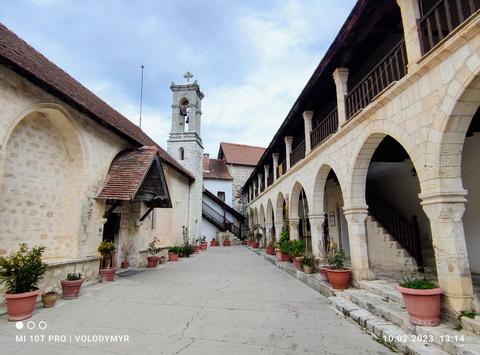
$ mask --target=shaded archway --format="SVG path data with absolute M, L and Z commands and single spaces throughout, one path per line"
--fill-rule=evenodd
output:
M 290 229 L 290 239 L 299 239 L 304 241 L 307 247 L 307 251 L 311 253 L 312 252 L 311 231 L 309 219 L 309 203 L 303 186 L 298 181 L 294 185 L 290 194 L 290 207 L 289 211 Z
M 275 221 L 278 222 L 283 222 L 285 221 L 287 216 L 285 216 L 286 206 L 286 201 L 284 196 L 282 192 L 279 192 L 276 199 L 274 217 L 275 215 Z
M 266 211 L 266 225 L 268 230 L 267 231 L 267 239 L 270 240 L 275 237 L 275 223 L 273 205 L 271 199 L 268 199 Z
M 11 127 L 5 146 L 6 158 L 1 179 L 2 198 L 0 202 L 0 218 L 7 223 L 0 231 L 0 239 L 5 241 L 2 245 L 7 253 L 18 247 L 18 243 L 25 242 L 46 246 L 45 258 L 68 258 L 77 257 L 79 248 L 83 247 L 79 241 L 80 227 L 80 217 L 83 194 L 84 178 L 84 151 L 79 132 L 66 115 L 62 111 L 51 108 L 41 108 L 24 116 Z

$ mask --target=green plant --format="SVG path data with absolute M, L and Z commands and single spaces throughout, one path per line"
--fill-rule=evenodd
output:
M 408 275 L 402 274 L 403 283 L 400 284 L 400 286 L 406 288 L 423 290 L 424 289 L 434 289 L 438 287 L 437 283 L 433 281 L 431 277 L 425 273 L 421 273 L 415 272 Z
M 103 241 L 99 244 L 98 251 L 102 256 L 106 265 L 107 269 L 110 265 L 112 256 L 115 251 L 115 247 L 114 243 L 110 241 L 102 240 Z
M 459 331 L 462 330 L 461 319 L 464 317 L 471 319 L 473 319 L 478 315 L 475 311 L 465 310 L 463 311 L 461 311 L 457 318 L 458 323 L 456 327 L 454 329 Z
M 280 233 L 279 248 L 282 253 L 289 253 L 290 249 L 290 245 L 289 236 L 287 232 L 282 232 Z
M 189 245 L 184 245 L 183 247 L 179 247 L 180 249 L 179 254 L 184 257 L 188 257 L 194 253 L 194 249 L 193 246 Z
M 342 248 L 338 249 L 334 246 L 329 253 L 328 257 L 328 261 L 331 269 L 340 270 L 345 269 L 345 264 L 346 258 L 344 250 Z
M 311 256 L 303 256 L 300 262 L 301 266 L 308 266 L 312 268 L 314 267 L 314 258 Z
M 154 238 L 148 245 L 148 251 L 149 255 L 154 256 L 158 254 L 161 250 L 161 248 L 156 246 L 158 242 L 159 243 L 160 242 L 158 238 Z
M 6 293 L 16 294 L 28 292 L 32 291 L 38 288 L 38 283 L 42 278 L 47 268 L 47 264 L 42 261 L 42 255 L 47 247 L 43 246 L 34 246 L 30 250 L 24 242 L 19 245 L 19 250 L 6 257 L 0 257 L 0 282 L 6 284 Z
M 72 281 L 80 280 L 82 278 L 82 274 L 81 273 L 77 273 L 73 272 L 75 273 L 68 273 L 66 277 L 67 280 Z
M 290 256 L 293 258 L 303 256 L 305 252 L 305 245 L 304 241 L 300 240 L 292 240 L 294 241 L 290 241 L 289 252 Z
M 255 241 L 258 242 L 262 239 L 263 236 L 262 233 L 258 232 L 255 234 Z
M 168 252 L 171 253 L 180 254 L 181 250 L 182 252 L 182 247 L 178 246 L 173 246 L 168 249 Z

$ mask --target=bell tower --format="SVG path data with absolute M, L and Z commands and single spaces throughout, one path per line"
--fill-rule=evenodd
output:
M 202 202 L 203 168 L 202 162 L 203 156 L 203 149 L 201 135 L 201 101 L 204 96 L 196 80 L 191 82 L 193 75 L 188 71 L 184 76 L 186 83 L 182 84 L 176 84 L 172 82 L 170 88 L 173 94 L 172 115 L 172 122 L 171 129 L 167 143 L 167 152 L 195 177 L 195 181 L 190 188 L 189 211 L 189 230 L 190 238 L 197 238 L 201 237 L 202 212 Z

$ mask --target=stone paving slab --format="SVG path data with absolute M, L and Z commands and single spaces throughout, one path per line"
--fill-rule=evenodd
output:
M 327 299 L 303 283 L 291 277 L 245 248 L 240 246 L 227 248 L 214 248 L 188 259 L 182 259 L 177 263 L 169 263 L 128 278 L 121 278 L 110 284 L 99 284 L 83 289 L 79 299 L 61 302 L 52 309 L 38 309 L 30 320 L 38 326 L 40 321 L 46 321 L 47 329 L 17 330 L 14 323 L 8 322 L 5 315 L 0 317 L 0 349 L 3 354 L 176 354 L 389 354 L 390 350 L 377 342 L 351 322 L 337 315 L 331 308 Z M 57 342 L 47 340 L 35 342 L 29 338 L 42 335 L 74 337 L 73 341 Z M 130 341 L 110 343 L 97 341 L 100 335 L 127 335 Z M 16 341 L 16 335 L 27 335 L 26 342 Z M 75 341 L 75 335 L 83 335 L 86 341 Z

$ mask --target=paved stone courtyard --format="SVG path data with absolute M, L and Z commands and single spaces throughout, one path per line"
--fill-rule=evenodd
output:
M 60 300 L 56 307 L 51 309 L 38 308 L 31 319 L 37 328 L 29 331 L 25 320 L 23 330 L 17 330 L 14 323 L 7 322 L 6 316 L 0 316 L 0 346 L 2 354 L 140 354 L 304 354 L 388 354 L 390 350 L 378 343 L 353 324 L 333 312 L 324 297 L 245 248 L 240 247 L 214 248 L 198 255 L 126 278 L 122 278 L 111 284 L 98 284 L 84 288 L 79 299 L 68 301 Z M 127 335 L 129 342 L 99 342 L 101 335 Z M 26 343 L 15 340 L 17 335 L 26 335 Z M 46 324 L 46 329 L 40 331 L 37 326 Z M 84 335 L 79 342 L 76 337 Z

